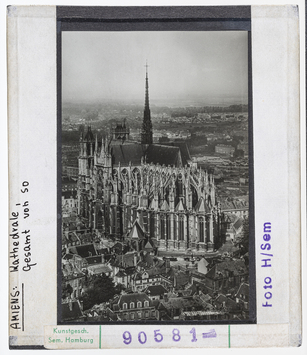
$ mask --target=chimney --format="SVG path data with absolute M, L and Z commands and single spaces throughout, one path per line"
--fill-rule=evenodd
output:
M 72 311 L 73 305 L 72 304 L 72 300 L 70 299 L 68 303 L 69 305 L 69 310 Z
M 137 253 L 134 253 L 134 267 L 138 266 L 137 265 Z
M 167 302 L 168 302 L 168 295 L 166 292 L 164 295 L 164 301 Z

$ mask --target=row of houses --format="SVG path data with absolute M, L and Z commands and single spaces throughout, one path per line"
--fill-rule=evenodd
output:
M 68 253 L 63 256 L 63 277 L 64 285 L 69 284 L 72 290 L 71 296 L 66 299 L 64 303 L 70 300 L 78 300 L 86 290 L 85 279 L 94 275 L 105 274 L 113 279 L 116 284 L 120 284 L 124 287 L 125 293 L 116 297 L 110 303 L 108 312 L 104 314 L 104 319 L 113 320 L 156 319 L 160 320 L 167 319 L 191 318 L 191 314 L 183 312 L 198 312 L 209 311 L 206 315 L 199 313 L 194 313 L 195 319 L 201 316 L 207 319 L 221 319 L 218 317 L 225 317 L 229 319 L 235 315 L 242 317 L 242 308 L 248 313 L 248 285 L 242 296 L 238 290 L 242 284 L 248 284 L 248 271 L 244 259 L 235 259 L 229 258 L 218 262 L 199 260 L 199 269 L 182 269 L 178 266 L 171 268 L 169 259 L 163 260 L 147 253 L 128 252 L 124 254 L 112 256 L 106 254 L 97 255 L 97 250 L 93 244 L 89 244 L 71 248 Z M 240 307 L 240 302 L 245 302 L 245 307 Z M 224 299 L 224 301 L 219 304 L 219 299 Z M 228 306 L 233 302 L 233 307 Z M 224 312 L 227 307 L 228 313 Z M 203 300 L 198 299 L 202 296 Z
M 222 294 L 212 297 L 207 295 L 202 292 L 193 292 L 193 284 L 185 295 L 168 292 L 160 285 L 150 286 L 140 293 L 129 293 L 115 296 L 110 302 L 96 305 L 89 310 L 83 312 L 81 303 L 77 300 L 70 300 L 62 305 L 65 317 L 64 321 L 88 321 L 92 322 L 111 321 L 142 321 L 155 320 L 159 321 L 178 320 L 225 320 L 232 319 L 241 320 L 248 317 L 249 291 L 249 284 L 243 281 L 237 289 L 234 300 Z

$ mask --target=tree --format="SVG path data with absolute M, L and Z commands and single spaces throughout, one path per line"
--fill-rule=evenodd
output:
M 236 240 L 235 244 L 239 247 L 240 251 L 240 255 L 242 255 L 246 254 L 249 250 L 249 218 L 247 217 L 246 216 L 243 220 L 243 224 L 242 231 L 239 237 L 236 238 Z
M 106 302 L 113 298 L 115 294 L 120 293 L 119 289 L 115 287 L 113 280 L 108 276 L 104 274 L 96 275 L 91 278 L 88 282 L 88 288 L 86 292 L 80 299 L 83 303 L 84 310 L 89 309 L 96 304 L 99 304 L 103 302 Z

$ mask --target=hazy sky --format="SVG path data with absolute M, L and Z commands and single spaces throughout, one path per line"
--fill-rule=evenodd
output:
M 149 96 L 152 103 L 156 101 L 199 100 L 207 103 L 214 102 L 227 103 L 233 101 L 247 103 L 248 47 L 247 32 L 243 31 L 162 32 L 62 32 L 62 92 L 64 101 L 88 101 L 111 100 L 119 101 L 123 99 L 136 102 L 144 102 L 145 70 L 146 59 L 149 66 Z

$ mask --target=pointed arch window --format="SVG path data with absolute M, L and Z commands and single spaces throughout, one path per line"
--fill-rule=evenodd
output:
M 191 184 L 190 186 L 192 195 L 192 207 L 195 207 L 198 201 L 198 195 L 195 187 Z
M 178 232 L 178 237 L 179 241 L 183 241 L 184 239 L 184 215 L 180 214 L 182 215 L 179 215 L 179 219 Z
M 155 214 L 154 212 L 150 212 L 150 236 L 153 238 L 155 238 L 156 234 L 155 231 Z
M 145 209 L 145 211 L 143 211 L 143 225 L 146 233 L 147 231 L 148 233 L 148 213 Z
M 178 216 L 174 215 L 174 240 L 177 240 L 177 228 L 178 226 L 177 217 Z
M 182 176 L 180 173 L 178 176 L 178 180 L 177 184 L 178 194 L 179 196 L 183 196 L 183 187 Z
M 117 213 L 116 208 L 112 208 L 112 223 L 111 221 L 112 225 L 111 223 L 112 233 L 115 234 L 116 234 L 116 230 L 117 218 Z
M 166 218 L 165 214 L 161 214 L 160 219 L 160 229 L 161 233 L 160 235 L 160 239 L 164 240 L 165 239 L 166 227 Z
M 170 236 L 170 217 L 167 213 L 166 218 L 166 238 L 167 240 L 171 239 Z
M 204 242 L 204 217 L 199 217 L 198 228 L 199 240 L 200 242 Z

